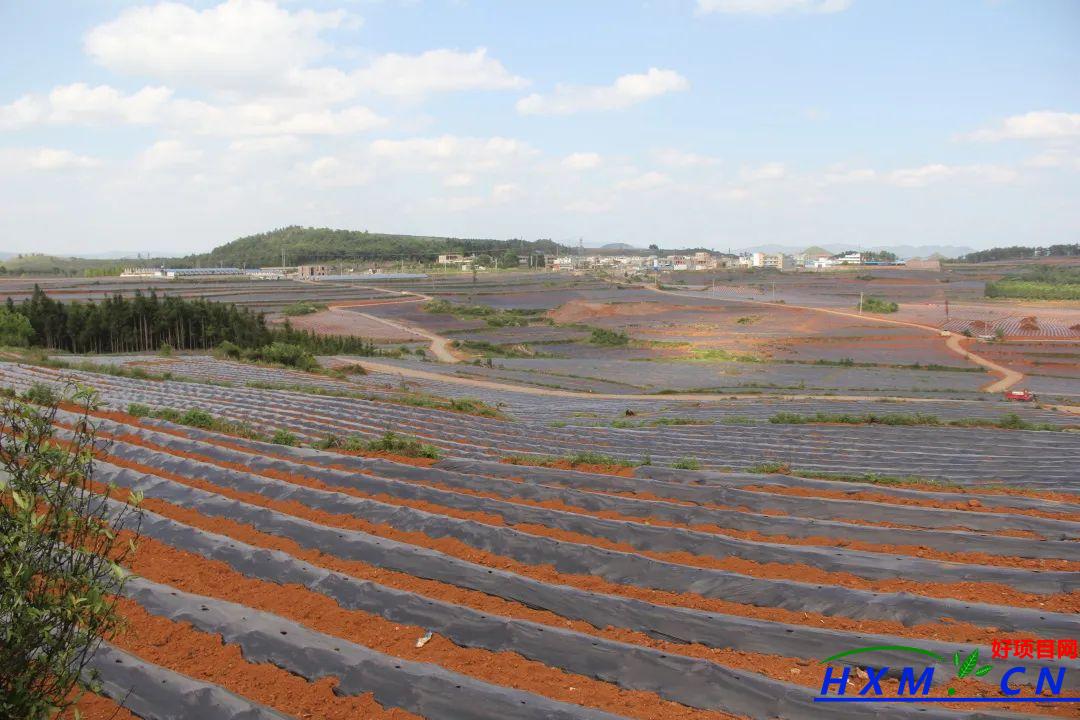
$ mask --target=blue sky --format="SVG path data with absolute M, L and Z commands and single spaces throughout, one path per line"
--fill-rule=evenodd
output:
M 482 2 L 475 0 L 239 0 L 149 3 L 114 0 L 74 0 L 0 4 L 0 251 L 78 253 L 130 250 L 182 252 L 207 249 L 241 235 L 293 224 L 474 237 L 517 237 L 734 248 L 770 243 L 793 246 L 968 245 L 1076 243 L 1080 230 L 1080 7 L 1074 0 L 972 0 L 889 2 L 877 0 L 709 0 Z

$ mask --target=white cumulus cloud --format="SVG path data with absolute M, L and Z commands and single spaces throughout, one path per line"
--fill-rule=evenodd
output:
M 348 17 L 343 11 L 321 12 L 306 10 L 291 12 L 265 0 L 228 0 L 201 11 L 177 2 L 163 2 L 153 5 L 132 7 L 122 12 L 116 19 L 93 28 L 85 35 L 84 43 L 87 54 L 104 67 L 126 74 L 158 78 L 169 82 L 245 91 L 254 86 L 277 83 L 290 70 L 301 67 L 326 53 L 329 47 L 318 37 L 323 30 L 341 27 Z
M 23 153 L 24 164 L 32 169 L 48 171 L 97 167 L 102 163 L 96 158 L 77 154 L 65 149 L 47 148 L 42 148 Z
M 662 173 L 654 171 L 649 171 L 632 178 L 619 182 L 616 186 L 619 190 L 642 191 L 651 190 L 667 185 L 671 183 L 671 178 Z
M 683 91 L 689 88 L 689 80 L 673 70 L 650 68 L 646 73 L 622 75 L 611 84 L 602 86 L 557 85 L 553 93 L 547 95 L 534 93 L 517 101 L 516 108 L 520 114 L 565 115 L 589 111 L 620 110 L 668 93 Z
M 418 96 L 434 92 L 513 89 L 523 87 L 529 83 L 525 79 L 512 74 L 496 59 L 489 57 L 484 47 L 468 53 L 445 49 L 431 50 L 418 55 L 386 54 L 378 57 L 367 67 L 356 71 L 354 78 L 359 88 L 389 95 Z
M 595 168 L 600 166 L 602 159 L 599 154 L 592 152 L 578 152 L 566 156 L 561 162 L 562 166 L 571 170 L 586 170 Z
M 204 154 L 200 149 L 191 147 L 178 140 L 170 139 L 156 142 L 146 149 L 140 156 L 140 163 L 143 168 L 150 170 L 160 170 L 193 165 L 202 160 Z
M 968 135 L 967 139 L 983 141 L 994 141 L 1010 139 L 1021 139 L 1050 140 L 1076 137 L 1080 137 L 1080 113 L 1074 113 L 1047 111 L 1035 111 L 1005 118 L 997 127 L 982 129 Z
M 79 125 L 150 124 L 159 121 L 172 95 L 172 91 L 164 87 L 147 87 L 129 95 L 108 85 L 91 86 L 81 83 L 56 87 L 46 95 L 25 95 L 9 104 L 0 107 L 0 129 L 15 129 L 37 125 Z
M 471 173 L 501 169 L 526 160 L 536 155 L 537 151 L 522 141 L 505 137 L 477 138 L 445 135 L 438 137 L 399 140 L 381 139 L 373 141 L 369 147 L 374 158 L 402 166 L 431 170 L 445 170 Z

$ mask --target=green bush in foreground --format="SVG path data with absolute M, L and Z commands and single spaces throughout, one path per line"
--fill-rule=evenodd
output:
M 672 464 L 672 468 L 676 469 L 691 470 L 699 470 L 701 466 L 700 462 L 695 458 L 685 457 L 677 460 Z
M 129 503 L 110 506 L 105 497 L 92 491 L 94 432 L 87 413 L 97 402 L 91 391 L 73 389 L 64 399 L 81 407 L 82 414 L 65 446 L 55 442 L 56 403 L 42 407 L 7 398 L 0 405 L 0 621 L 0 717 L 39 720 L 56 717 L 78 702 L 80 687 L 95 689 L 87 665 L 102 640 L 110 638 L 122 623 L 115 601 L 127 577 L 120 567 L 136 546 L 138 522 L 131 522 L 140 498 L 133 492 Z M 129 540 L 117 535 L 122 526 L 131 528 L 134 534 Z

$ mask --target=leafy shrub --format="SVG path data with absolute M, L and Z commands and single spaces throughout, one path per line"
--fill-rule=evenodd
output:
M 55 405 L 59 399 L 55 391 L 51 386 L 41 382 L 35 382 L 23 393 L 23 399 L 28 402 L 44 406 Z
M 299 445 L 299 441 L 296 435 L 287 430 L 278 428 L 273 434 L 270 440 L 271 443 L 279 445 L 290 446 L 295 446 Z
M 217 349 L 220 354 L 232 359 L 241 359 L 243 353 L 240 347 L 230 341 L 224 341 L 219 345 Z
M 898 312 L 899 306 L 896 302 L 873 296 L 864 298 L 861 307 L 863 311 L 882 314 Z
M 120 567 L 134 549 L 138 536 L 138 495 L 132 492 L 129 505 L 110 505 L 105 497 L 92 491 L 94 430 L 87 414 L 97 401 L 90 391 L 73 389 L 65 399 L 82 407 L 82 418 L 65 444 L 56 442 L 54 423 L 58 406 L 35 407 L 9 398 L 0 407 L 0 543 L 0 717 L 40 720 L 59 716 L 78 701 L 80 687 L 93 689 L 87 665 L 102 640 L 110 638 L 122 622 L 116 603 L 127 577 Z M 131 529 L 131 536 L 118 535 L 121 528 Z
M 441 455 L 437 447 L 423 442 L 416 438 L 396 433 L 388 430 L 383 436 L 376 440 L 367 441 L 361 449 L 373 452 L 383 452 L 410 457 L 419 457 L 433 459 L 438 459 Z
M 0 307 L 0 346 L 27 347 L 34 335 L 33 327 L 29 319 L 20 313 L 11 310 L 5 307 Z
M 137 417 L 146 417 L 152 415 L 152 410 L 148 405 L 137 403 L 132 403 L 127 406 L 127 414 Z
M 191 408 L 182 413 L 177 421 L 182 424 L 203 429 L 213 429 L 215 426 L 215 417 L 208 412 L 200 408 Z
M 174 348 L 168 343 L 162 343 L 158 350 L 158 354 L 163 357 L 171 357 L 174 353 Z
M 630 339 L 628 335 L 623 332 L 610 330 L 605 328 L 592 328 L 589 340 L 590 343 L 601 345 L 618 346 L 627 345 Z
M 277 364 L 306 371 L 316 370 L 319 366 L 313 355 L 298 345 L 280 342 L 274 342 L 269 345 L 247 351 L 244 355 L 246 359 Z
M 701 466 L 700 462 L 695 458 L 689 457 L 683 457 L 672 463 L 672 468 L 688 470 L 699 470 Z

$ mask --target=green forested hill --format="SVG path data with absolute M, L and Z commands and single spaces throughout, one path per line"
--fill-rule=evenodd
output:
M 239 267 L 276 266 L 281 264 L 283 248 L 286 254 L 286 264 L 293 265 L 339 260 L 384 260 L 397 259 L 404 255 L 417 260 L 434 260 L 438 254 L 457 252 L 502 254 L 509 250 L 524 252 L 539 250 L 550 253 L 558 252 L 559 245 L 549 240 L 533 241 L 451 238 L 375 233 L 360 231 L 292 226 L 237 239 L 204 254 L 188 256 L 179 264 L 189 265 Z

